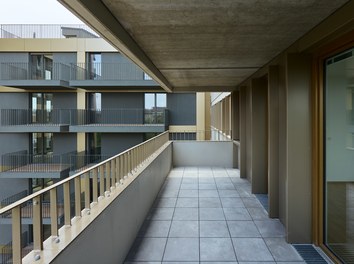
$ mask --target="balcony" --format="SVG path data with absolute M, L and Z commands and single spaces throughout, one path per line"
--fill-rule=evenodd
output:
M 42 110 L 20 109 L 0 109 L 0 132 L 16 132 L 20 133 L 29 132 L 49 132 L 53 133 L 64 132 L 80 132 L 135 133 L 155 133 L 164 132 L 168 126 L 168 110 L 164 108 L 151 110 L 139 109 L 101 109 L 97 110 L 77 109 L 60 109 Z
M 57 88 L 58 89 L 74 89 L 69 86 L 70 75 L 72 70 L 72 66 L 61 63 L 53 62 L 46 68 L 36 66 L 31 63 L 25 62 L 0 62 L 0 85 L 24 89 L 48 89 L 48 86 Z
M 285 242 L 285 230 L 278 219 L 269 219 L 267 212 L 257 198 L 251 192 L 251 186 L 247 179 L 241 179 L 233 153 L 238 151 L 238 143 L 225 138 L 224 141 L 169 140 L 171 136 L 167 131 L 154 138 L 78 173 L 56 184 L 29 196 L 7 207 L 0 210 L 1 215 L 11 212 L 12 220 L 12 258 L 17 263 L 30 263 L 37 259 L 39 263 L 99 263 L 103 261 L 107 263 L 140 262 L 198 262 L 202 261 L 233 262 L 239 261 L 245 262 L 269 261 L 304 262 L 294 247 Z M 22 259 L 21 255 L 21 228 L 23 219 L 20 213 L 21 205 L 29 201 L 33 202 L 33 250 Z M 42 200 L 44 196 L 50 197 L 51 232 L 44 237 L 42 231 Z M 64 226 L 58 227 L 58 197 L 62 197 Z M 71 203 L 75 204 L 75 211 L 70 213 Z
M 72 73 L 70 81 L 70 86 L 89 90 L 112 89 L 117 90 L 121 89 L 138 90 L 142 89 L 146 90 L 153 89 L 151 90 L 161 89 L 160 86 L 147 75 L 137 66 L 132 63 L 112 63 L 100 62 L 94 63 L 79 63 L 73 67 Z

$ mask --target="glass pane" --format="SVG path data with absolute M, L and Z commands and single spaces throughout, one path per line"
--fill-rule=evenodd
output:
M 166 107 L 166 94 L 162 93 L 157 93 L 156 96 L 156 102 L 157 100 L 156 105 L 158 107 L 164 107 L 162 108 Z
M 145 109 L 153 109 L 155 106 L 155 94 L 151 93 L 146 93 L 145 96 Z
M 354 73 L 354 57 L 352 56 L 353 50 L 350 50 L 327 60 L 325 67 L 326 72 L 325 85 L 325 174 L 325 244 L 345 263 L 352 263 L 352 257 L 354 253 L 354 155 L 353 138 L 354 134 L 353 113 Z

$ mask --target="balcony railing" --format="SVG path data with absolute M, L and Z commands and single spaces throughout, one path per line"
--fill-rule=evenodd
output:
M 28 154 L 27 150 L 19 151 L 2 155 L 1 159 L 2 165 L 2 172 L 42 172 L 58 172 L 70 169 L 70 156 L 76 152 L 71 152 L 59 155 L 48 154 L 44 155 L 38 155 Z
M 43 230 L 42 215 L 43 205 L 42 201 L 44 196 L 49 196 L 51 225 L 51 237 L 58 237 L 58 204 L 57 200 L 59 195 L 63 198 L 64 225 L 69 228 L 73 217 L 83 217 L 90 214 L 90 210 L 98 204 L 106 204 L 110 196 L 111 190 L 121 184 L 129 182 L 129 176 L 135 173 L 144 162 L 149 160 L 155 156 L 159 150 L 163 148 L 169 142 L 168 131 L 155 137 L 91 167 L 35 193 L 28 196 L 7 207 L 0 209 L 0 216 L 7 214 L 11 214 L 12 228 L 12 258 L 14 263 L 22 263 L 21 247 L 22 249 L 21 227 L 22 223 L 21 210 L 24 204 L 33 203 L 33 234 L 33 251 L 41 251 L 43 248 Z M 71 190 L 74 190 L 75 211 L 72 218 L 70 213 L 71 203 Z M 84 210 L 80 206 L 83 200 Z
M 65 24 L 61 25 L 55 24 L 0 24 L 0 38 L 76 38 L 97 38 L 99 37 L 92 29 L 85 25 L 81 24 Z
M 81 171 L 101 162 L 111 157 L 112 156 L 107 155 L 97 154 L 88 154 L 84 151 L 83 151 L 71 156 L 70 159 L 71 169 L 69 170 L 76 172 Z
M 134 109 L 101 109 L 97 110 L 81 109 L 60 109 L 42 110 L 20 109 L 0 109 L 0 124 L 3 126 L 30 125 L 38 125 L 42 124 L 53 125 L 102 125 L 118 125 L 151 124 L 161 124 L 168 125 L 168 109 L 155 109 L 151 110 L 139 109 L 132 108 Z
M 70 77 L 72 70 L 72 66 L 63 63 L 53 62 L 49 68 L 38 67 L 28 62 L 0 62 L 0 80 L 58 80 L 69 81 L 71 77 Z

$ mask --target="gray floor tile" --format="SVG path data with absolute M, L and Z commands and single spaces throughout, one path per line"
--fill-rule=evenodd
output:
M 198 184 L 198 178 L 196 178 L 184 177 L 182 180 L 182 184 Z
M 176 207 L 185 207 L 183 208 L 190 207 L 199 207 L 199 202 L 198 198 L 178 198 L 177 200 Z
M 219 196 L 218 192 L 215 188 L 215 190 L 199 190 L 199 197 L 208 198 L 218 198 Z
M 124 264 L 160 264 L 161 262 L 144 261 L 143 261 L 125 261 Z
M 199 183 L 199 190 L 216 190 L 216 185 L 213 183 Z
M 197 198 L 198 196 L 198 190 L 180 190 L 178 197 L 182 197 Z
M 284 227 L 279 220 L 271 219 L 273 220 L 257 221 L 259 220 L 254 221 L 262 236 L 263 237 L 284 237 L 285 235 L 285 231 Z
M 258 230 L 256 226 L 253 222 L 254 221 L 229 221 L 227 222 L 231 237 L 261 237 L 261 235 Z
M 263 208 L 247 208 L 247 209 L 253 220 L 269 220 L 269 217 L 267 211 Z
M 221 203 L 219 198 L 199 198 L 199 207 L 204 208 L 222 208 Z
M 284 238 L 265 238 L 264 240 L 269 249 L 273 256 L 276 261 L 303 261 L 302 257 L 298 254 L 294 247 L 286 242 Z
M 157 198 L 155 201 L 153 206 L 156 207 L 175 207 L 177 199 L 178 198 Z
M 166 243 L 167 238 L 144 238 L 142 239 L 137 239 L 134 244 L 127 258 L 128 261 L 162 261 L 162 259 Z
M 216 188 L 215 182 L 213 177 L 199 177 L 199 184 L 213 184 L 215 187 Z
M 231 183 L 220 183 L 218 184 L 217 182 L 217 188 L 220 190 L 235 190 L 235 189 L 234 185 L 230 182 Z
M 245 207 L 249 208 L 247 207 L 262 207 L 262 206 L 258 199 L 253 197 L 248 197 L 250 198 L 243 197 L 242 200 L 245 206 Z
M 223 208 L 226 220 L 252 220 L 252 219 L 247 209 L 245 208 L 240 207 L 238 208 Z
M 228 207 L 231 208 L 244 207 L 244 205 L 241 198 L 220 198 L 221 202 L 223 207 L 226 208 Z
M 182 183 L 180 187 L 181 190 L 198 190 L 198 183 Z
M 199 239 L 197 238 L 169 238 L 166 247 L 163 259 L 163 261 L 199 261 Z
M 154 208 L 150 211 L 149 215 L 147 219 L 150 220 L 172 220 L 173 214 L 175 209 L 173 208 Z
M 199 214 L 200 220 L 225 220 L 225 217 L 222 208 L 199 208 L 200 216 Z
M 173 220 L 197 220 L 199 219 L 198 214 L 199 216 L 198 208 L 175 208 L 174 217 L 173 215 Z
M 220 262 L 212 261 L 206 261 L 204 262 L 200 262 L 201 264 L 238 264 L 238 262 L 234 261 L 236 262 L 231 261 L 227 261 L 226 263 L 224 261 Z
M 244 188 L 240 188 L 236 187 L 236 189 L 238 192 L 241 198 L 242 197 L 255 197 L 251 192 L 251 191 L 243 189 Z
M 201 261 L 236 261 L 236 257 L 233 248 L 232 243 L 230 238 L 200 238 L 200 255 Z
M 188 262 L 184 261 L 178 262 L 173 262 L 169 261 L 167 262 L 162 262 L 162 264 L 199 264 L 199 262 Z
M 171 221 L 162 221 L 156 220 L 158 221 L 152 220 L 147 220 L 149 221 L 145 221 L 142 227 L 139 232 L 138 237 L 168 237 L 169 229 L 170 229 Z
M 172 221 L 169 237 L 199 237 L 199 222 L 197 221 Z
M 158 197 L 171 197 L 173 198 L 178 196 L 179 191 L 178 189 L 168 190 L 164 188 L 162 189 L 161 190 L 158 195 Z
M 219 189 L 218 191 L 219 193 L 219 197 L 231 198 L 235 198 L 240 197 L 238 192 L 235 190 L 223 190 Z
M 200 221 L 200 237 L 216 237 L 221 238 L 230 237 L 230 235 L 227 226 L 226 221 Z
M 264 262 L 262 261 L 258 261 L 260 262 L 238 262 L 238 264 L 276 264 L 276 262 L 272 261 L 268 261 Z
M 242 262 L 263 261 L 274 261 L 274 260 L 266 245 L 263 240 L 264 239 L 258 238 L 232 238 L 233 243 L 238 261 Z

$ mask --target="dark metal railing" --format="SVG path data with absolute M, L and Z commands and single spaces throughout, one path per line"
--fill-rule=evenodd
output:
M 0 62 L 0 79 L 3 80 L 60 80 L 69 81 L 71 76 L 72 69 L 73 65 L 62 64 L 64 63 L 53 62 L 50 66 L 46 68 L 42 67 L 38 67 L 29 62 Z
M 78 63 L 71 73 L 71 80 L 151 80 L 139 67 L 132 63 L 112 63 L 97 62 L 93 63 Z
M 87 151 L 83 151 L 71 156 L 70 160 L 71 166 L 71 171 L 75 171 L 76 172 L 80 170 L 86 169 L 91 165 L 93 165 L 101 162 L 111 157 L 112 156 L 107 155 L 97 154 L 87 154 Z
M 92 29 L 85 25 L 81 24 L 65 24 L 61 25 L 55 24 L 0 24 L 0 38 L 97 38 L 99 37 Z
M 150 110 L 133 108 L 131 109 L 100 109 L 96 110 L 82 109 L 60 109 L 42 110 L 20 109 L 0 109 L 0 124 L 3 126 L 30 125 L 50 124 L 55 125 L 108 125 L 106 124 L 115 125 L 158 124 L 168 125 L 168 109 L 154 109 Z
M 10 196 L 4 199 L 0 202 L 0 207 L 4 207 L 9 205 L 27 196 L 28 195 L 28 191 L 26 190 L 20 192 Z
M 13 263 L 12 248 L 12 241 L 11 241 L 5 245 L 1 248 L 1 256 L 2 264 L 11 264 Z M 29 242 L 29 240 L 28 231 L 21 233 L 21 246 L 22 256 L 24 256 L 26 255 L 33 250 L 33 246 L 27 242 Z
M 51 154 L 39 155 L 28 154 L 26 150 L 20 151 L 2 155 L 1 159 L 3 172 L 7 171 L 14 172 L 59 172 L 70 168 L 70 157 L 74 152 L 64 153 L 66 154 L 55 155 Z

